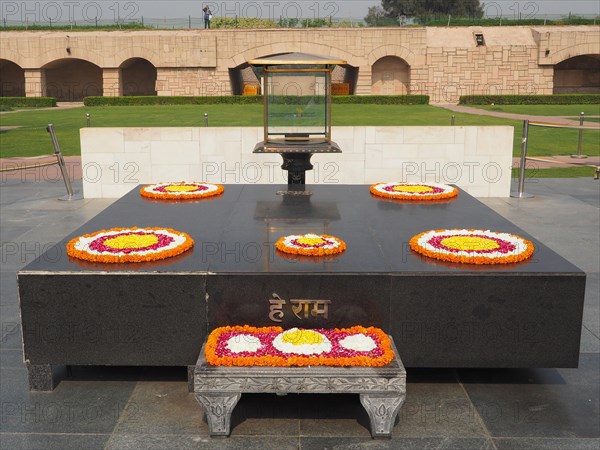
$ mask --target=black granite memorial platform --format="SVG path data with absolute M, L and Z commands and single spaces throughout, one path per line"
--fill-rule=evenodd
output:
M 263 185 L 227 185 L 221 197 L 196 201 L 172 202 L 142 199 L 138 186 L 18 273 L 25 359 L 30 368 L 32 388 L 48 389 L 47 374 L 51 365 L 145 365 L 194 366 L 208 331 L 219 326 L 238 324 L 316 327 L 378 326 L 393 336 L 405 367 L 577 367 L 586 274 L 552 250 L 463 191 L 456 200 L 420 203 L 380 199 L 371 195 L 367 185 L 318 185 L 290 193 L 287 186 Z M 178 257 L 152 263 L 104 264 L 75 260 L 66 255 L 65 244 L 73 237 L 109 227 L 169 227 L 189 233 L 196 243 L 193 249 Z M 517 234 L 535 243 L 536 250 L 532 260 L 510 265 L 481 266 L 446 263 L 417 255 L 408 248 L 409 239 L 421 231 L 444 228 L 478 228 Z M 346 241 L 347 251 L 337 256 L 312 258 L 283 255 L 274 249 L 274 242 L 283 235 L 309 232 L 332 234 Z

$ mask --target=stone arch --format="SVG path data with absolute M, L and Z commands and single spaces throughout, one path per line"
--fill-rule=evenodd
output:
M 350 84 L 350 93 L 354 93 L 358 77 L 358 73 L 360 61 L 356 56 L 344 50 L 324 44 L 301 42 L 279 42 L 272 44 L 254 47 L 247 49 L 231 58 L 229 71 L 232 94 L 237 95 L 242 94 L 244 85 L 260 84 L 260 80 L 255 76 L 247 61 L 258 58 L 263 57 L 296 52 L 329 56 L 346 60 L 348 64 L 342 65 L 343 73 L 337 75 L 346 83 Z
M 125 47 L 117 51 L 114 56 L 114 65 L 111 64 L 110 66 L 115 67 L 119 64 L 118 61 L 125 61 L 130 59 L 137 58 L 143 59 L 147 61 L 155 67 L 161 67 L 161 59 L 158 53 L 150 48 L 138 46 L 133 46 L 131 47 Z
M 349 65 L 359 67 L 361 62 L 359 58 L 343 49 L 324 44 L 309 42 L 300 42 L 293 41 L 289 42 L 278 42 L 271 44 L 259 46 L 247 49 L 233 56 L 230 61 L 229 67 L 236 67 L 241 65 L 252 59 L 254 59 L 268 55 L 274 55 L 294 52 L 298 52 L 311 54 L 315 54 L 334 57 L 346 60 Z
M 596 44 L 587 43 L 589 44 L 578 44 L 573 46 L 567 47 L 557 51 L 550 54 L 550 63 L 554 65 L 558 64 L 566 60 L 577 56 L 588 55 L 596 55 L 600 53 L 600 47 Z
M 46 64 L 42 67 L 44 71 L 46 83 L 45 91 L 42 95 L 55 97 L 60 101 L 80 101 L 87 96 L 103 96 L 103 80 L 102 69 L 97 65 L 85 60 L 73 58 L 62 58 Z
M 569 58 L 559 63 L 554 66 L 553 87 L 553 94 L 600 94 L 600 54 L 592 54 L 590 55 L 580 55 Z
M 0 59 L 0 97 L 25 97 L 25 77 L 23 68 L 12 61 L 5 59 Z
M 410 66 L 414 65 L 415 59 L 415 55 L 412 51 L 405 47 L 397 45 L 383 45 L 372 50 L 367 56 L 367 61 L 369 66 L 373 66 L 375 62 L 386 56 L 395 56 L 402 59 Z
M 399 57 L 390 55 L 384 56 L 374 62 L 371 69 L 371 95 L 405 95 L 409 93 L 410 79 L 410 67 L 407 62 Z
M 143 58 L 138 57 L 134 57 L 126 60 L 119 66 L 122 92 L 122 96 L 156 96 L 157 69 L 151 62 Z
M 56 61 L 65 59 L 80 60 L 86 61 L 100 67 L 105 67 L 105 56 L 94 51 L 82 49 L 78 47 L 62 47 L 49 50 L 40 55 L 39 64 L 40 69 L 52 64 Z M 70 54 L 67 50 L 70 50 Z M 28 68 L 30 66 L 24 66 Z

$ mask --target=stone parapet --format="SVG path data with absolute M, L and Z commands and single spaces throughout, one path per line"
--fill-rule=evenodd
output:
M 315 169 L 306 173 L 306 184 L 370 184 L 383 181 L 436 182 L 455 184 L 476 197 L 508 197 L 510 191 L 513 137 L 513 128 L 505 126 L 455 127 L 446 126 L 388 127 L 332 127 L 332 136 L 342 150 L 342 154 L 315 154 L 312 160 Z M 263 127 L 214 127 L 180 128 L 84 128 L 80 129 L 84 194 L 86 198 L 121 197 L 139 183 L 153 183 L 169 180 L 198 180 L 220 184 L 286 184 L 285 173 L 281 168 L 282 158 L 277 154 L 253 154 L 252 149 L 263 137 Z

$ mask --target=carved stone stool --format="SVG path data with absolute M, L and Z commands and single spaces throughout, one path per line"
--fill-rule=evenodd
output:
M 369 415 L 372 437 L 390 437 L 395 420 L 406 396 L 406 372 L 392 339 L 392 346 L 395 356 L 394 360 L 387 366 L 378 368 L 358 367 L 330 367 L 324 366 L 302 367 L 232 367 L 214 366 L 207 364 L 205 356 L 205 345 L 203 345 L 193 376 L 195 397 L 204 409 L 211 436 L 228 436 L 230 432 L 232 411 L 241 397 L 241 393 L 274 393 L 278 394 L 297 393 L 359 393 L 361 403 Z

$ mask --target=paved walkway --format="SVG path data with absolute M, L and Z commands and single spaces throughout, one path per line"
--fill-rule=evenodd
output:
M 527 157 L 527 168 L 543 169 L 561 167 L 576 167 L 589 166 L 595 168 L 600 167 L 600 157 L 594 156 L 590 156 L 584 159 L 573 158 L 570 156 L 541 156 L 537 157 Z M 513 167 L 520 167 L 520 158 L 513 158 Z
M 57 102 L 57 106 L 53 108 L 53 110 L 62 109 L 68 109 L 79 108 L 84 106 L 84 102 Z M 9 114 L 24 111 L 46 110 L 50 108 L 34 108 L 20 109 L 16 109 L 9 111 L 4 111 L 0 112 L 0 114 Z
M 138 367 L 74 367 L 71 375 L 63 380 L 52 393 L 29 393 L 21 343 L 20 313 L 15 274 L 49 247 L 77 229 L 114 200 L 100 199 L 61 202 L 56 199 L 64 194 L 62 183 L 13 179 L 0 182 L 0 218 L 1 262 L 0 304 L 1 324 L 0 347 L 0 449 L 127 449 L 330 450 L 463 449 L 558 449 L 597 450 L 600 442 L 599 418 L 600 402 L 600 240 L 598 235 L 600 199 L 597 182 L 587 178 L 570 179 L 540 179 L 527 181 L 525 190 L 537 196 L 531 199 L 495 198 L 481 200 L 586 272 L 588 277 L 583 317 L 579 369 L 500 369 L 496 370 L 408 369 L 407 400 L 400 413 L 391 440 L 371 440 L 368 419 L 356 395 L 244 395 L 234 411 L 232 437 L 223 439 L 211 439 L 199 405 L 187 389 L 186 368 Z M 39 330 L 40 339 L 52 339 L 52 329 Z M 102 330 L 87 330 L 90 343 Z

